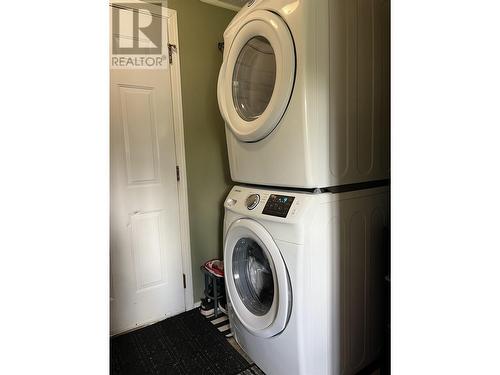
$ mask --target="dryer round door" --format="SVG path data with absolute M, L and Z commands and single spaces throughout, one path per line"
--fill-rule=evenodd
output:
M 272 337 L 284 330 L 288 321 L 291 310 L 292 296 L 290 282 L 285 263 L 277 246 L 270 235 L 263 226 L 251 219 L 239 219 L 232 224 L 228 230 L 224 246 L 224 263 L 226 287 L 234 311 L 240 321 L 252 334 L 262 337 Z
M 291 96 L 295 77 L 295 51 L 292 36 L 285 22 L 277 15 L 269 11 L 259 10 L 249 14 L 242 23 L 231 44 L 226 46 L 228 50 L 221 68 L 218 84 L 218 98 L 220 110 L 227 124 L 238 139 L 245 142 L 256 142 L 266 137 L 278 124 L 285 112 Z

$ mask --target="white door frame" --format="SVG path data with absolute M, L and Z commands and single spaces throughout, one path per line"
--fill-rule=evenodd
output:
M 186 310 L 192 310 L 194 302 L 190 240 L 189 217 L 187 187 L 187 178 L 185 156 L 182 98 L 180 69 L 178 32 L 177 21 L 177 11 L 166 8 L 167 14 L 167 20 L 168 30 L 167 37 L 168 43 L 172 44 L 176 46 L 176 52 L 172 54 L 172 62 L 170 71 L 170 75 L 172 88 L 172 101 L 176 154 L 177 165 L 179 166 L 180 177 L 178 193 L 179 195 L 179 205 L 182 253 L 183 265 L 183 272 L 186 278 L 185 299 Z
M 179 219 L 182 260 L 182 268 L 185 279 L 184 302 L 186 311 L 194 308 L 194 301 L 192 275 L 189 218 L 185 153 L 182 100 L 180 68 L 178 32 L 177 21 L 177 11 L 167 8 L 148 4 L 148 9 L 152 10 L 155 15 L 166 19 L 167 30 L 163 30 L 165 37 L 165 43 L 171 44 L 176 46 L 176 51 L 172 55 L 172 62 L 168 71 L 170 75 L 173 116 L 174 136 L 176 164 L 179 168 L 180 180 L 178 184 Z M 125 3 L 137 4 L 137 1 L 131 0 L 118 0 L 120 9 L 126 7 Z M 110 2 L 109 6 L 114 6 L 113 2 Z

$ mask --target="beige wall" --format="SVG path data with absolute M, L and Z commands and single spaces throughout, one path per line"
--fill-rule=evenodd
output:
M 194 302 L 198 301 L 203 295 L 203 283 L 199 267 L 206 260 L 222 256 L 222 237 L 223 201 L 232 186 L 230 178 L 224 129 L 224 122 L 219 113 L 216 95 L 217 78 L 222 59 L 222 55 L 216 44 L 224 39 L 222 35 L 230 20 L 234 17 L 235 12 L 203 3 L 198 0 L 167 0 L 168 8 L 177 10 L 182 88 L 188 188 L 194 292 Z

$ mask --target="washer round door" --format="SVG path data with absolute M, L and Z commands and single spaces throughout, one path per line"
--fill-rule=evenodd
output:
M 224 258 L 225 278 L 227 290 L 234 311 L 241 323 L 254 335 L 264 337 L 273 337 L 285 329 L 291 310 L 292 296 L 290 282 L 286 266 L 279 250 L 272 238 L 262 225 L 251 219 L 239 219 L 232 224 L 228 230 L 224 246 Z
M 277 125 L 284 114 L 292 93 L 295 74 L 295 51 L 292 36 L 286 24 L 281 17 L 269 11 L 259 10 L 249 14 L 242 23 L 231 44 L 226 46 L 228 52 L 225 56 L 219 76 L 218 87 L 218 98 L 220 110 L 227 124 L 238 139 L 245 142 L 256 142 L 266 137 Z

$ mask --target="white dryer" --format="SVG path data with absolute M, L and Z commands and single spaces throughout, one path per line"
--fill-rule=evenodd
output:
M 225 201 L 224 236 L 224 257 L 226 289 L 229 300 L 229 319 L 237 342 L 264 372 L 269 375 L 354 374 L 376 358 L 381 348 L 383 330 L 381 297 L 384 274 L 382 261 L 384 252 L 388 251 L 385 233 L 388 223 L 388 191 L 386 187 L 340 193 L 321 193 L 317 194 L 235 186 Z
M 310 188 L 323 187 L 386 179 L 389 175 L 389 11 L 388 0 L 353 1 L 349 0 L 257 0 L 248 2 L 230 23 L 224 34 L 224 55 L 218 81 L 218 99 L 220 111 L 226 123 L 226 133 L 231 176 L 234 181 L 271 186 Z

